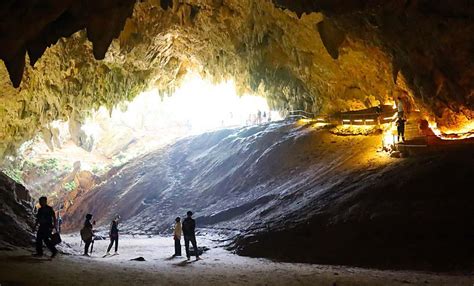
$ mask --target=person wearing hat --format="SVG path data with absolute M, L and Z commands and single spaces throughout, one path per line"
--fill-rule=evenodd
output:
M 181 219 L 180 217 L 176 217 L 175 222 L 174 232 L 175 252 L 173 256 L 181 256 L 181 246 L 180 241 L 182 233 Z
M 186 255 L 188 260 L 190 260 L 189 242 L 190 243 L 191 242 L 193 246 L 194 252 L 196 257 L 196 261 L 200 259 L 195 235 L 195 221 L 192 217 L 193 213 L 190 211 L 187 212 L 187 217 L 183 220 L 182 225 L 182 230 L 184 237 Z

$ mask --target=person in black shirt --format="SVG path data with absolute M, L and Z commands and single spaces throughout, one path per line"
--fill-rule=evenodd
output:
M 404 135 L 405 131 L 405 127 L 406 119 L 402 118 L 398 118 L 396 122 L 398 134 L 398 142 L 402 141 L 399 139 L 402 139 L 404 143 L 405 141 L 405 137 Z
M 109 234 L 110 239 L 110 243 L 108 247 L 106 255 L 110 255 L 110 251 L 114 243 L 115 243 L 115 255 L 118 255 L 118 240 L 119 236 L 118 223 L 118 216 L 117 218 L 113 220 L 111 224 L 111 228 Z
M 195 221 L 192 217 L 193 213 L 190 211 L 187 212 L 187 217 L 183 220 L 182 225 L 182 230 L 184 237 L 186 255 L 188 260 L 190 259 L 189 242 L 191 242 L 193 246 L 196 257 L 196 261 L 200 259 L 198 251 L 196 239 L 195 234 Z
M 84 252 L 84 256 L 89 256 L 88 252 L 90 246 L 93 241 L 93 226 L 91 222 L 92 216 L 93 218 L 92 214 L 87 214 L 86 216 L 86 220 L 85 220 L 83 229 L 81 231 L 81 237 L 85 243 Z
M 43 196 L 39 200 L 40 207 L 36 215 L 36 221 L 35 228 L 39 225 L 37 232 L 36 239 L 36 252 L 35 256 L 41 257 L 43 254 L 43 241 L 47 247 L 52 253 L 51 258 L 55 257 L 58 252 L 54 245 L 51 241 L 52 230 L 56 227 L 56 218 L 55 213 L 52 207 L 47 204 L 47 198 Z

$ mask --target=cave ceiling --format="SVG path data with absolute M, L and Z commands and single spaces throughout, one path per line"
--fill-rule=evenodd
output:
M 146 1 L 124 0 L 100 0 L 90 1 L 68 0 L 8 0 L 0 2 L 0 119 L 0 157 L 14 152 L 19 145 L 40 131 L 50 133 L 48 123 L 56 119 L 70 120 L 72 133 L 77 133 L 84 118 L 90 110 L 103 106 L 110 108 L 148 88 L 156 88 L 163 93 L 172 93 L 188 70 L 194 70 L 217 82 L 224 79 L 234 79 L 240 93 L 255 91 L 266 96 L 271 106 L 277 109 L 290 107 L 325 113 L 376 104 L 400 95 L 405 96 L 445 127 L 474 118 L 474 3 L 469 0 L 446 1 L 356 0 L 300 0 L 150 0 Z

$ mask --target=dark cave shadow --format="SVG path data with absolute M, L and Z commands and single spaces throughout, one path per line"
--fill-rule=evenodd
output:
M 189 265 L 197 261 L 197 260 L 184 260 L 178 263 L 172 264 L 175 266 L 184 267 Z
M 25 283 L 12 281 L 6 281 L 0 280 L 0 285 L 5 286 L 26 286 L 29 284 Z
M 52 259 L 46 256 L 42 257 L 34 257 L 30 255 L 20 255 L 18 256 L 11 256 L 6 259 L 7 261 L 29 263 L 41 263 L 45 262 L 52 261 Z
M 166 258 L 163 260 L 168 261 L 173 260 L 177 258 L 181 258 L 181 256 L 176 256 L 172 255 L 172 256 Z

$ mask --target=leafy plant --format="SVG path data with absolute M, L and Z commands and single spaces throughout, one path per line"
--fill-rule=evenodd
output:
M 20 169 L 14 168 L 8 168 L 2 171 L 5 173 L 5 174 L 16 182 L 20 184 L 24 184 L 22 176 L 22 172 Z
M 58 170 L 59 168 L 59 164 L 58 159 L 54 158 L 50 158 L 46 160 L 41 162 L 41 164 L 39 167 L 43 174 L 47 173 L 49 171 Z
M 71 181 L 71 182 L 66 183 L 65 182 L 64 187 L 67 192 L 70 192 L 74 190 L 75 188 L 76 190 L 77 185 L 75 181 Z
M 37 166 L 34 162 L 27 160 L 26 159 L 23 163 L 23 165 L 22 169 L 25 170 L 29 170 L 36 169 L 37 167 Z
M 94 174 L 97 174 L 101 172 L 102 170 L 102 168 L 96 165 L 94 165 L 92 169 L 92 173 Z

